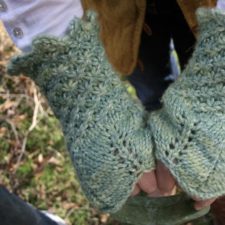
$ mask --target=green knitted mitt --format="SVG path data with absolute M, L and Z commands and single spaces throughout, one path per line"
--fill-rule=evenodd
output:
M 74 23 L 68 36 L 64 39 L 48 38 L 38 38 L 33 45 L 33 51 L 29 54 L 18 57 L 12 60 L 9 70 L 11 74 L 25 73 L 35 80 L 47 98 L 54 112 L 61 122 L 71 156 L 84 191 L 88 198 L 94 205 L 102 210 L 115 212 L 124 204 L 138 178 L 143 171 L 153 169 L 155 164 L 152 155 L 153 146 L 157 158 L 161 160 L 167 166 L 186 192 L 204 199 L 216 197 L 225 193 L 225 90 L 224 86 L 225 76 L 225 16 L 222 12 L 215 10 L 203 10 L 199 12 L 200 29 L 200 37 L 195 52 L 186 69 L 179 79 L 168 89 L 163 98 L 163 109 L 151 114 L 147 120 L 143 108 L 131 99 L 107 60 L 98 36 L 98 29 L 95 19 L 90 15 L 87 22 L 79 21 Z M 144 121 L 148 122 L 148 127 Z
M 159 111 L 152 114 L 149 119 L 149 126 L 151 127 L 156 147 L 156 157 L 164 163 L 170 170 L 184 191 L 190 195 L 199 197 L 201 199 L 207 199 L 219 196 L 225 194 L 225 15 L 222 11 L 202 9 L 198 11 L 198 18 L 200 26 L 200 34 L 195 51 L 185 70 L 175 83 L 170 86 L 163 97 L 163 108 Z
M 22 73 L 26 74 L 34 80 L 48 100 L 49 103 L 56 116 L 60 121 L 69 151 L 83 190 L 90 201 L 98 208 L 105 211 L 115 212 L 122 206 L 129 196 L 136 181 L 143 171 L 154 169 L 154 159 L 152 153 L 152 140 L 144 122 L 145 113 L 140 103 L 132 100 L 125 88 L 107 60 L 102 45 L 98 36 L 99 32 L 94 13 L 90 13 L 87 17 L 87 21 L 74 21 L 71 25 L 70 32 L 67 37 L 60 39 L 52 37 L 40 37 L 33 42 L 33 49 L 31 53 L 16 57 L 11 62 L 8 69 L 9 73 L 15 75 Z

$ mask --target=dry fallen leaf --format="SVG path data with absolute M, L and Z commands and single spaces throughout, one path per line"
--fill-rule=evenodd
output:
M 102 222 L 103 224 L 107 222 L 109 218 L 109 214 L 101 214 L 100 217 L 101 224 Z
M 2 127 L 0 127 L 0 138 L 5 136 L 7 129 L 8 128 Z
M 0 105 L 0 111 L 3 112 L 4 112 L 9 109 L 16 104 L 15 103 L 15 102 L 10 100 L 6 100 L 3 104 Z

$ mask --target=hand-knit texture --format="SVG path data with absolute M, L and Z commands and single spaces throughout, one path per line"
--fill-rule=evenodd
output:
M 185 70 L 175 83 L 170 86 L 164 95 L 163 100 L 163 109 L 150 115 L 149 124 L 152 129 L 156 146 L 156 157 L 162 161 L 170 170 L 175 177 L 182 188 L 192 196 L 196 196 L 202 199 L 207 199 L 219 196 L 225 194 L 225 13 L 221 11 L 201 9 L 198 13 L 198 17 L 200 28 L 200 34 L 195 51 Z
M 104 50 L 98 36 L 98 26 L 94 15 L 90 13 L 86 22 L 82 21 L 74 21 L 69 35 L 63 39 L 44 37 L 36 39 L 33 43 L 33 49 L 31 53 L 14 58 L 9 66 L 8 72 L 15 75 L 22 73 L 26 74 L 34 80 L 47 98 L 49 103 L 57 118 L 60 120 L 70 154 L 73 162 L 83 190 L 90 201 L 98 208 L 105 211 L 115 212 L 122 206 L 129 196 L 136 181 L 143 171 L 154 169 L 154 159 L 152 155 L 152 142 L 150 134 L 145 126 L 143 118 L 145 113 L 140 103 L 132 100 L 119 78 L 112 69 L 105 56 Z
M 179 79 L 168 89 L 163 98 L 163 109 L 152 113 L 146 121 L 149 125 L 145 127 L 145 114 L 143 108 L 132 100 L 127 93 L 121 82 L 109 64 L 105 56 L 104 50 L 98 38 L 98 29 L 95 19 L 89 16 L 89 21 L 85 22 L 81 21 L 74 23 L 67 38 L 63 39 L 49 38 L 40 38 L 34 41 L 32 53 L 12 59 L 9 69 L 10 74 L 18 74 L 22 72 L 29 75 L 41 88 L 54 112 L 61 122 L 70 153 L 79 177 L 82 187 L 88 198 L 95 206 L 103 210 L 114 212 L 120 208 L 130 194 L 131 190 L 139 175 L 145 170 L 154 168 L 154 160 L 152 156 L 152 150 L 153 146 L 157 158 L 165 164 L 176 178 L 183 189 L 190 194 L 205 199 L 225 194 L 225 69 L 225 14 L 217 10 L 203 10 L 199 11 L 200 35 L 193 57 Z

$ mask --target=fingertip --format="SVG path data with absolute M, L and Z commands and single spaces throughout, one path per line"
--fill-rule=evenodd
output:
M 158 161 L 156 169 L 156 174 L 158 187 L 163 195 L 165 195 L 164 194 L 168 196 L 168 195 L 172 195 L 173 191 L 176 186 L 176 182 L 174 178 L 167 167 L 162 163 L 163 162 Z
M 136 184 L 131 194 L 132 198 L 133 197 L 139 194 L 140 193 L 140 189 L 138 185 Z
M 161 192 L 157 189 L 158 190 L 156 190 L 153 192 L 149 194 L 148 195 L 148 196 L 153 198 L 162 197 L 163 196 Z
M 201 205 L 202 204 L 196 203 L 194 205 L 195 210 L 199 211 L 200 210 L 203 208 L 205 208 Z
M 214 197 L 213 199 L 198 201 L 197 200 L 194 204 L 194 207 L 197 211 L 202 209 L 206 207 L 208 207 L 216 200 Z
M 147 192 L 145 193 L 149 194 L 157 190 L 157 183 L 154 171 L 150 171 L 152 172 L 144 172 L 142 176 L 138 182 L 138 185 L 142 191 Z

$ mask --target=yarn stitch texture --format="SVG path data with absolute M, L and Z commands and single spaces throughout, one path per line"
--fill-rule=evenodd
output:
M 186 68 L 176 82 L 169 87 L 163 97 L 163 108 L 150 116 L 149 125 L 151 127 L 156 145 L 156 157 L 164 163 L 170 170 L 184 191 L 190 195 L 195 196 L 201 199 L 207 199 L 222 196 L 225 192 L 225 13 L 215 9 L 212 10 L 202 9 L 198 11 L 198 18 L 200 29 L 200 33 L 194 53 Z
M 57 118 L 60 120 L 69 152 L 73 162 L 83 190 L 90 201 L 96 207 L 104 211 L 108 211 L 113 212 L 118 210 L 124 203 L 129 196 L 131 191 L 134 186 L 136 181 L 143 171 L 154 169 L 154 158 L 152 154 L 152 144 L 151 135 L 146 128 L 146 121 L 143 120 L 145 113 L 140 103 L 132 101 L 130 96 L 107 60 L 105 54 L 103 47 L 98 36 L 99 32 L 98 26 L 94 14 L 92 13 L 87 17 L 87 21 L 73 21 L 70 33 L 66 38 L 62 39 L 43 37 L 36 39 L 33 44 L 33 51 L 26 55 L 17 57 L 12 60 L 9 69 L 9 73 L 14 74 L 24 73 L 31 77 L 41 89 L 43 93 L 47 98 L 49 103 Z
M 180 185 L 188 194 L 205 199 L 219 196 L 225 193 L 225 73 L 225 15 L 222 11 L 202 9 L 197 13 L 200 25 L 200 34 L 193 57 L 177 81 L 169 87 L 162 99 L 163 108 L 146 116 L 146 113 L 141 105 L 130 97 L 125 88 L 107 60 L 101 43 L 98 36 L 99 30 L 94 14 L 90 13 L 86 21 L 76 21 L 72 23 L 70 34 L 62 39 L 51 37 L 40 37 L 34 41 L 32 52 L 12 59 L 9 69 L 9 73 L 14 75 L 25 73 L 35 81 L 47 98 L 56 116 L 60 120 L 70 154 L 83 189 L 88 199 L 98 208 L 105 211 L 115 212 L 125 203 L 135 183 L 143 172 L 154 168 L 155 157 L 163 162 L 170 170 Z

